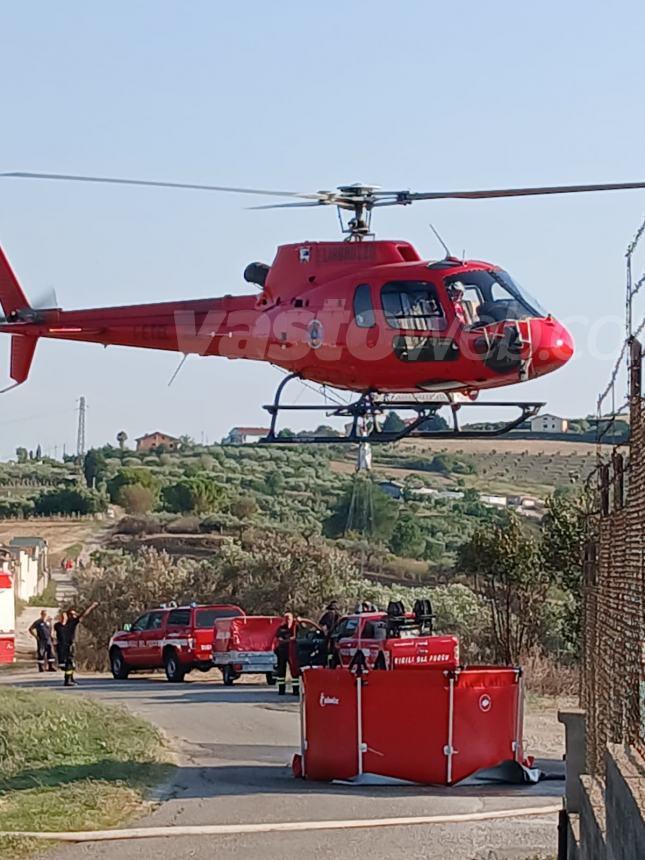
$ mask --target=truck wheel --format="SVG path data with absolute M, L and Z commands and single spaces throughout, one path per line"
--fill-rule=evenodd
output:
M 269 672 L 265 675 L 266 679 L 266 683 L 270 686 L 275 686 L 276 682 L 276 678 L 274 673 L 273 672 Z
M 178 655 L 174 649 L 170 649 L 166 654 L 164 661 L 165 672 L 168 681 L 173 683 L 182 682 L 185 676 L 185 671 L 179 662 Z
M 233 684 L 240 676 L 230 665 L 225 665 L 222 670 L 223 681 L 224 685 L 228 686 L 232 686 Z
M 129 675 L 129 670 L 126 664 L 122 653 L 120 649 L 114 648 L 110 654 L 110 662 L 112 675 L 115 680 L 126 680 Z

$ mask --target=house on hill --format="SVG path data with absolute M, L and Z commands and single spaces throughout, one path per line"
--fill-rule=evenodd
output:
M 142 453 L 153 451 L 162 446 L 169 452 L 175 451 L 179 449 L 180 443 L 178 438 L 157 431 L 141 436 L 136 439 L 136 451 Z
M 536 433 L 566 433 L 568 430 L 568 420 L 565 418 L 546 413 L 547 414 L 539 414 L 529 420 L 530 430 Z
M 268 428 L 248 427 L 235 427 L 230 430 L 228 435 L 222 440 L 222 444 L 237 445 L 254 443 L 267 436 L 270 432 Z

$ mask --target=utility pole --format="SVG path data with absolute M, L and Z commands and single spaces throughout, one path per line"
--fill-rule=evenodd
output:
M 86 439 L 85 435 L 86 429 L 86 400 L 84 396 L 81 396 L 79 402 L 78 428 L 77 437 L 77 456 L 79 460 L 84 457 L 86 448 Z

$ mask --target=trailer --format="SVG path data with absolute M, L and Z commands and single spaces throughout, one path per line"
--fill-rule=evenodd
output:
M 224 685 L 231 685 L 243 674 L 264 674 L 268 684 L 272 686 L 275 682 L 276 657 L 274 651 L 276 633 L 283 620 L 280 616 L 245 616 L 234 618 L 223 618 L 215 621 L 212 657 L 212 663 L 222 671 Z

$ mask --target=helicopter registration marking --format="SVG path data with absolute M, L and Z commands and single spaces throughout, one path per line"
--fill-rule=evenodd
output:
M 168 327 L 163 324 L 145 324 L 143 325 L 134 327 L 134 332 L 135 336 L 145 340 L 168 340 Z

